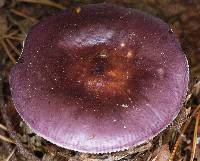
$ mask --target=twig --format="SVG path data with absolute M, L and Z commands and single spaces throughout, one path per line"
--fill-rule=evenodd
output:
M 152 154 L 151 152 L 147 159 L 147 161 L 150 161 L 152 158 Z
M 196 117 L 195 130 L 194 128 L 193 142 L 192 151 L 190 161 L 193 161 L 194 159 L 196 148 L 197 142 L 198 128 L 200 116 L 200 111 L 199 111 Z
M 16 15 L 17 15 L 24 18 L 28 19 L 33 22 L 34 22 L 34 23 L 38 21 L 37 19 L 26 15 L 26 14 L 23 13 L 14 9 L 10 9 L 10 11 Z
M 4 140 L 3 141 L 15 144 L 11 139 L 6 137 L 2 135 L 0 135 L 0 140 Z
M 4 38 L 15 40 L 22 41 L 24 41 L 24 38 L 22 37 L 9 36 L 5 36 Z
M 8 131 L 7 127 L 5 126 L 0 123 L 0 128 L 5 131 Z
M 16 150 L 16 146 L 9 155 L 5 160 L 5 161 L 9 161 L 15 152 Z
M 181 141 L 181 137 L 185 132 L 187 129 L 187 128 L 189 125 L 192 119 L 195 115 L 200 109 L 200 105 L 198 105 L 191 115 L 191 116 L 185 124 L 181 132 L 181 133 L 178 138 L 175 144 L 171 155 L 168 161 L 173 161 L 174 158 L 177 150 L 179 146 Z
M 183 161 L 184 157 L 182 157 L 177 161 Z
M 18 0 L 19 2 L 23 2 L 32 3 L 41 4 L 53 7 L 60 9 L 64 9 L 66 8 L 62 5 L 57 3 L 50 0 Z
M 14 64 L 16 64 L 16 60 L 15 59 L 10 52 L 5 42 L 2 40 L 1 43 L 5 51 L 5 52 L 10 59 L 13 63 Z
M 6 125 L 8 128 L 9 133 L 10 137 L 14 140 L 18 150 L 19 150 L 19 151 L 27 160 L 32 161 L 32 160 L 36 161 L 40 161 L 40 159 L 39 159 L 27 149 L 25 147 L 21 142 L 19 136 L 18 136 L 16 131 L 13 129 L 11 121 L 7 114 L 6 108 L 8 108 L 8 105 L 4 103 L 2 108 L 0 109 L 2 113 L 4 121 L 5 121 Z
M 6 39 L 6 41 L 15 52 L 19 55 L 22 54 L 20 52 L 13 44 L 9 39 Z
M 4 37 L 8 36 L 12 36 L 16 35 L 19 31 L 17 30 L 15 30 L 9 33 L 5 36 Z
M 5 33 L 9 31 L 12 27 L 12 25 L 9 25 L 7 28 Z

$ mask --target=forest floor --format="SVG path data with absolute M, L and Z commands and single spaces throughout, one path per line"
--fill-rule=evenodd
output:
M 103 0 L 32 0 L 0 0 L 0 105 L 1 109 L 0 120 L 0 161 L 24 161 L 22 160 L 35 161 L 102 161 L 169 161 L 200 161 L 200 126 L 199 122 L 200 116 L 200 0 Z M 106 2 L 113 3 L 128 7 L 139 9 L 162 19 L 170 25 L 179 40 L 184 51 L 188 59 L 190 67 L 190 85 L 188 95 L 182 111 L 172 125 L 154 139 L 141 146 L 127 150 L 128 151 L 96 155 L 81 153 L 60 148 L 39 137 L 32 132 L 20 118 L 14 109 L 9 88 L 9 76 L 10 70 L 15 64 L 22 50 L 23 41 L 31 26 L 36 23 L 42 18 L 56 13 L 65 8 L 73 8 L 84 4 L 95 3 Z

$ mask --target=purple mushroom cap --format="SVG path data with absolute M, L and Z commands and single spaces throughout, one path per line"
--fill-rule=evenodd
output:
M 140 11 L 109 4 L 95 4 L 81 7 L 80 13 L 73 10 L 67 9 L 57 14 L 42 20 L 31 29 L 25 41 L 25 45 L 21 56 L 18 62 L 12 70 L 10 77 L 11 92 L 16 109 L 25 122 L 39 135 L 53 143 L 62 147 L 82 152 L 95 153 L 101 153 L 119 151 L 141 144 L 152 138 L 168 126 L 178 114 L 184 101 L 187 91 L 189 74 L 187 60 L 183 52 L 172 31 L 166 23 L 159 19 L 151 16 Z

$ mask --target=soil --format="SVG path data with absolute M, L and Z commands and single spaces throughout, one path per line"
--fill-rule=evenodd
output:
M 109 161 L 185 161 L 200 161 L 200 127 L 199 123 L 200 115 L 200 47 L 200 0 L 104 0 L 53 0 L 0 0 L 0 105 L 1 109 L 0 120 L 0 160 L 5 161 L 21 161 L 25 160 L 32 161 Z M 9 76 L 10 70 L 14 65 L 20 55 L 25 37 L 31 26 L 36 23 L 42 18 L 56 13 L 65 8 L 74 8 L 83 4 L 96 3 L 105 2 L 118 4 L 126 7 L 137 8 L 162 19 L 169 24 L 179 40 L 184 51 L 188 59 L 190 67 L 190 84 L 188 96 L 179 115 L 176 119 L 167 129 L 152 140 L 138 147 L 130 149 L 125 151 L 108 154 L 99 154 L 97 155 L 81 153 L 61 148 L 56 146 L 34 134 L 21 119 L 15 110 L 11 97 L 9 86 Z

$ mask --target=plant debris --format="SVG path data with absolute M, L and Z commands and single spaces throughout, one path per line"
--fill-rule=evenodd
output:
M 0 0 L 0 105 L 1 109 L 0 120 L 0 138 L 5 138 L 0 141 L 0 160 L 13 161 L 29 160 L 30 161 L 63 161 L 67 160 L 72 161 L 128 161 L 157 161 L 160 156 L 163 157 L 161 161 L 169 160 L 167 161 L 182 161 L 195 160 L 200 161 L 200 124 L 199 126 L 200 92 L 200 35 L 200 14 L 199 10 L 200 6 L 200 2 L 191 0 L 186 1 L 172 0 L 106 0 L 106 2 L 118 4 L 129 7 L 141 9 L 151 14 L 159 17 L 171 25 L 173 30 L 180 41 L 183 49 L 189 59 L 190 69 L 190 88 L 188 94 L 188 98 L 181 112 L 175 122 L 169 126 L 166 130 L 143 146 L 116 153 L 94 155 L 81 153 L 57 147 L 34 134 L 20 118 L 14 108 L 11 98 L 9 87 L 9 76 L 10 70 L 16 62 L 20 54 L 26 34 L 30 27 L 42 18 L 55 13 L 65 8 L 77 8 L 82 4 L 102 2 L 104 0 L 83 0 L 69 1 L 65 0 L 61 1 L 49 0 Z

